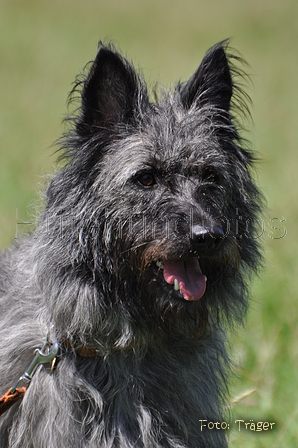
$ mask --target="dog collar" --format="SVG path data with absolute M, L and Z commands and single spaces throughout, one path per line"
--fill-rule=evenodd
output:
M 131 350 L 141 347 L 145 345 L 145 341 L 139 342 L 133 341 L 124 347 L 118 346 L 105 347 L 100 345 L 96 348 L 92 347 L 88 347 L 88 346 L 75 341 L 71 339 L 64 338 L 63 341 L 64 348 L 68 351 L 72 351 L 76 355 L 82 357 L 89 358 L 102 357 L 109 354 L 113 352 L 117 352 Z M 151 335 L 149 338 L 150 341 L 154 339 L 154 335 Z
M 81 344 L 77 343 L 70 339 L 66 339 L 63 339 L 63 344 L 66 350 L 71 351 L 75 354 L 81 357 L 82 357 L 90 358 L 103 356 L 112 350 L 103 347 L 95 348 L 91 348 L 86 345 Z

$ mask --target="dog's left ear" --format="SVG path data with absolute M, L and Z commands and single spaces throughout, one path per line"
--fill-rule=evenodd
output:
M 137 100 L 138 90 L 137 76 L 133 68 L 127 61 L 111 48 L 100 43 L 98 53 L 83 87 L 81 113 L 79 119 L 79 125 L 83 125 L 84 128 L 93 129 L 98 132 L 103 131 L 107 131 L 115 125 L 124 122 L 128 122 L 133 118 L 134 102 Z
M 216 45 L 209 50 L 204 57 L 200 65 L 195 73 L 181 89 L 181 100 L 184 107 L 188 109 L 195 103 L 199 108 L 209 104 L 223 111 L 229 112 L 233 88 L 233 85 L 228 60 L 224 48 L 225 42 Z

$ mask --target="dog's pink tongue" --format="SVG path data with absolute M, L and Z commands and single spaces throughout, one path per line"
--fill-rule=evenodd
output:
M 191 301 L 195 301 L 201 298 L 205 292 L 206 286 L 206 277 L 202 273 L 199 263 L 198 259 L 195 257 L 191 257 L 183 261 L 178 259 L 170 259 L 164 261 L 164 270 L 163 272 L 165 281 L 169 284 L 174 284 L 175 278 L 178 281 L 180 290 L 185 300 Z

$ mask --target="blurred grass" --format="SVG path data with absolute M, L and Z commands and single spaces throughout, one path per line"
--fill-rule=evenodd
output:
M 243 396 L 233 409 L 233 419 L 276 422 L 275 430 L 266 432 L 238 431 L 235 425 L 231 435 L 231 447 L 298 447 L 298 351 L 297 298 L 298 284 L 296 223 L 298 218 L 297 183 L 298 157 L 297 153 L 298 77 L 298 3 L 294 0 L 252 0 L 248 2 L 212 0 L 142 0 L 111 1 L 46 0 L 0 0 L 0 248 L 10 245 L 17 232 L 30 227 L 16 223 L 31 221 L 38 195 L 37 186 L 41 184 L 43 175 L 51 171 L 54 161 L 52 145 L 63 129 L 60 124 L 67 111 L 66 98 L 76 74 L 94 57 L 99 39 L 111 39 L 143 69 L 146 79 L 153 84 L 158 79 L 166 85 L 188 78 L 196 68 L 205 51 L 216 42 L 232 36 L 232 43 L 245 57 L 251 65 L 254 90 L 250 92 L 254 105 L 252 112 L 255 124 L 251 138 L 262 159 L 258 169 L 259 183 L 267 197 L 269 209 L 265 219 L 264 242 L 267 262 L 265 270 L 253 285 L 253 301 L 245 330 L 236 335 L 233 342 L 237 361 L 242 367 L 232 387 L 233 397 Z M 245 391 L 256 390 L 245 397 Z M 281 228 L 275 231 L 269 226 Z

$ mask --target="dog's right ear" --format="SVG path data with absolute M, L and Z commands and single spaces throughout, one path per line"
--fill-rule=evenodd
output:
M 81 111 L 78 122 L 79 127 L 83 126 L 84 129 L 93 132 L 107 131 L 120 123 L 129 123 L 133 118 L 134 105 L 137 100 L 138 92 L 138 83 L 137 76 L 132 66 L 122 57 L 116 52 L 100 43 L 98 53 L 83 87 Z

